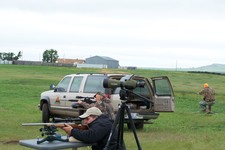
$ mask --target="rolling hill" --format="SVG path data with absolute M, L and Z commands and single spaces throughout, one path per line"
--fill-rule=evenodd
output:
M 181 69 L 181 71 L 193 71 L 208 72 L 214 72 L 221 73 L 225 73 L 225 64 L 210 64 L 212 65 L 205 66 L 194 68 Z
M 217 63 L 205 66 L 189 68 L 139 68 L 142 69 L 159 70 L 177 71 L 189 71 L 193 72 L 191 71 L 196 72 L 209 72 L 216 73 L 225 74 L 225 64 L 215 64 Z

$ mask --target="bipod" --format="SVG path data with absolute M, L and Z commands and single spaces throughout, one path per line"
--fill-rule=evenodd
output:
M 62 139 L 60 134 L 59 136 L 56 132 L 57 130 L 57 128 L 55 126 L 44 126 L 44 128 L 42 128 L 41 127 L 40 132 L 42 132 L 42 136 L 46 135 L 48 137 L 46 137 L 41 140 L 38 139 L 37 144 L 40 144 L 46 141 L 51 142 L 56 140 L 57 141 L 68 142 L 68 139 Z
M 50 142 L 55 141 L 69 142 L 68 141 L 68 139 L 61 139 L 63 138 L 56 136 L 58 135 L 48 135 L 47 137 L 41 140 L 39 140 L 38 139 L 37 144 L 40 144 L 46 141 Z
M 113 124 L 109 138 L 105 147 L 104 150 L 108 150 L 108 147 L 111 141 L 112 136 L 117 130 L 117 137 L 116 150 L 121 150 L 126 149 L 125 146 L 123 138 L 124 128 L 124 118 L 125 110 L 128 116 L 129 121 L 131 125 L 132 130 L 135 138 L 138 149 L 138 150 L 142 150 L 140 143 L 137 136 L 135 127 L 134 122 L 132 118 L 130 109 L 125 102 L 126 101 L 121 101 L 121 105 L 120 105 L 118 110 L 117 115 Z M 118 130 L 116 129 L 117 127 L 118 124 Z

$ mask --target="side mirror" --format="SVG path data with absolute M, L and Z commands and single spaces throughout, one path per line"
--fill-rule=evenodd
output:
M 54 92 L 66 92 L 66 90 L 64 88 L 60 87 L 55 87 L 54 90 Z
M 55 86 L 56 85 L 52 84 L 50 86 L 50 90 L 54 90 Z

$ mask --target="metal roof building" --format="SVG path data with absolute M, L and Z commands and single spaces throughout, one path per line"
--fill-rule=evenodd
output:
M 118 68 L 119 66 L 119 61 L 109 57 L 103 56 L 94 56 L 92 57 L 86 58 L 85 61 L 86 64 L 99 64 L 106 65 L 108 69 L 109 68 Z

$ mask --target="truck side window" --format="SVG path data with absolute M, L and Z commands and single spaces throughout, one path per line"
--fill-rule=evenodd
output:
M 171 96 L 171 92 L 170 87 L 167 80 L 155 80 L 155 89 L 156 95 L 163 96 Z
M 103 86 L 103 80 L 107 77 L 100 75 L 95 75 L 97 76 L 92 75 L 88 76 L 88 77 L 86 81 L 84 89 L 84 93 L 95 93 L 100 91 L 104 93 L 105 93 L 105 90 Z
M 67 89 L 69 85 L 71 78 L 72 77 L 66 77 L 62 80 L 61 80 L 57 86 L 57 88 L 63 88 L 65 92 L 66 90 L 67 92 Z
M 71 85 L 70 92 L 77 92 L 78 94 L 80 86 L 80 85 L 82 81 L 83 77 L 81 76 L 78 76 L 74 77 L 74 78 Z

